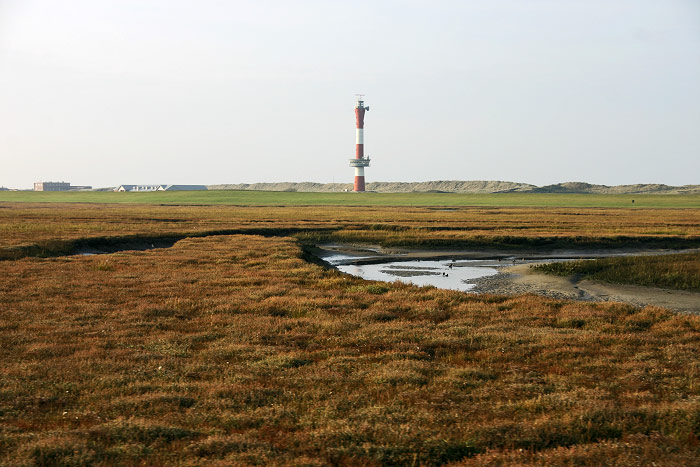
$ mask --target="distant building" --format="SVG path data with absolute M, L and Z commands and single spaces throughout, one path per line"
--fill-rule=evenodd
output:
M 165 191 L 194 191 L 207 190 L 206 185 L 121 185 L 113 191 L 120 192 L 142 192 Z
M 207 190 L 207 187 L 204 185 L 162 185 L 157 191 L 198 191 Z
M 64 182 L 34 182 L 34 191 L 66 191 L 70 190 L 70 183 Z
M 161 185 L 121 185 L 114 191 L 121 192 L 150 192 L 157 191 Z
M 89 190 L 93 188 L 90 186 L 73 186 L 66 182 L 34 182 L 34 191 L 68 191 Z

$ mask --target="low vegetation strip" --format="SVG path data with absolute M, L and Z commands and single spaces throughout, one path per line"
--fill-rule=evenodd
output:
M 392 247 L 450 249 L 477 249 L 481 250 L 518 251 L 529 250 L 544 251 L 556 249 L 586 250 L 595 249 L 651 249 L 655 248 L 676 249 L 684 249 L 700 247 L 700 237 L 647 236 L 643 237 L 626 236 L 598 237 L 579 236 L 543 237 L 483 235 L 443 236 L 439 234 L 428 235 L 423 231 L 404 231 L 399 235 L 374 232 L 370 229 L 357 229 L 351 231 L 345 230 L 318 232 L 312 231 L 302 232 L 296 235 L 306 243 L 327 243 L 331 242 L 375 244 L 385 247 Z
M 42 258 L 80 254 L 85 252 L 89 254 L 108 253 L 130 250 L 145 250 L 156 248 L 172 247 L 174 243 L 183 239 L 222 235 L 235 235 L 290 236 L 308 232 L 304 229 L 284 228 L 253 228 L 244 229 L 227 229 L 212 231 L 181 233 L 172 233 L 165 235 L 157 235 L 159 234 L 79 238 L 75 239 L 47 240 L 34 244 L 0 248 L 0 260 L 14 260 L 26 257 L 38 257 Z M 325 235 L 327 229 L 318 229 L 314 231 L 319 235 Z
M 681 254 L 617 257 L 588 260 L 581 260 L 546 264 L 533 266 L 534 269 L 542 272 L 564 276 L 579 276 L 583 278 L 598 280 L 614 283 L 657 287 L 700 292 L 700 253 L 685 253 Z
M 470 246 L 482 247 L 491 244 L 544 248 L 567 244 L 572 246 L 589 247 L 604 243 L 612 247 L 633 247 L 686 248 L 697 246 L 700 241 L 700 209 L 665 209 L 486 207 L 457 207 L 448 209 L 420 206 L 401 208 L 378 206 L 363 209 L 347 206 L 183 206 L 86 204 L 0 203 L 0 249 L 48 244 L 53 248 L 57 243 L 113 237 L 142 237 L 149 238 L 202 235 L 213 232 L 235 231 L 253 233 L 254 229 L 308 232 L 304 241 L 327 241 L 373 243 L 389 246 L 443 247 Z
M 0 465 L 367 465 L 520 464 L 589 465 L 613 460 L 688 466 L 697 461 L 700 430 L 700 317 L 649 307 L 643 309 L 617 304 L 574 303 L 531 296 L 510 297 L 480 296 L 398 283 L 371 283 L 305 262 L 294 238 L 233 235 L 182 239 L 171 248 L 93 256 L 23 259 L 1 262 L 0 309 Z
M 669 194 L 567 194 L 551 193 L 505 193 L 483 194 L 454 193 L 322 193 L 215 190 L 211 191 L 150 192 L 142 193 L 89 192 L 20 192 L 0 191 L 0 202 L 91 203 L 106 204 L 186 204 L 257 206 L 283 205 L 302 206 L 330 205 L 335 206 L 538 206 L 561 207 L 624 207 L 647 208 L 700 208 L 700 194 L 673 195 Z
M 500 252 L 515 251 L 538 251 L 549 249 L 589 250 L 593 249 L 658 248 L 679 249 L 700 247 L 700 237 L 683 238 L 669 237 L 523 237 L 514 236 L 500 237 L 479 236 L 468 238 L 424 238 L 425 231 L 419 236 L 398 238 L 391 236 L 373 234 L 371 228 L 355 230 L 351 233 L 341 232 L 331 228 L 312 228 L 304 229 L 282 228 L 249 228 L 240 229 L 182 233 L 173 233 L 163 236 L 158 234 L 105 237 L 94 237 L 58 240 L 46 240 L 33 244 L 0 248 L 0 260 L 15 260 L 26 257 L 39 257 L 43 258 L 86 253 L 96 254 L 123 251 L 170 247 L 177 241 L 187 238 L 194 238 L 221 235 L 255 235 L 285 237 L 292 236 L 301 242 L 305 249 L 312 248 L 320 243 L 339 242 L 351 242 L 370 243 L 387 247 L 430 248 L 445 249 L 496 250 Z

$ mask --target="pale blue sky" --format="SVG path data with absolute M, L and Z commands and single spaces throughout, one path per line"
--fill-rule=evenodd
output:
M 573 181 L 607 184 L 653 183 L 700 184 L 700 0 L 599 0 L 326 1 L 0 0 L 0 186 L 30 188 L 33 181 L 62 180 L 99 187 L 130 183 L 225 183 L 294 181 L 351 182 L 354 174 L 347 161 L 354 156 L 354 94 L 363 92 L 371 109 L 365 120 L 365 151 L 372 159 L 366 181 L 505 180 L 544 184 Z

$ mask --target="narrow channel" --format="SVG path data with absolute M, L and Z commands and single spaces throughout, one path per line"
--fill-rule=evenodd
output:
M 334 244 L 332 245 L 318 245 L 315 254 L 327 264 L 342 272 L 369 280 L 392 282 L 397 280 L 420 286 L 430 285 L 439 288 L 478 293 L 486 292 L 491 293 L 541 293 L 558 297 L 562 295 L 560 291 L 553 292 L 548 290 L 526 289 L 521 285 L 514 288 L 511 279 L 520 275 L 522 270 L 514 266 L 616 256 L 668 254 L 681 251 L 613 249 L 586 250 L 510 251 L 481 250 L 483 251 L 397 250 L 387 251 L 379 247 Z M 583 297 L 572 296 L 572 298 L 592 299 L 583 293 Z M 581 295 L 581 291 L 573 285 L 577 294 Z

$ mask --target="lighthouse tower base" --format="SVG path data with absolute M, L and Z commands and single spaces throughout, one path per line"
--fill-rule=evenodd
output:
M 355 172 L 354 183 L 354 187 L 353 191 L 358 192 L 365 192 L 365 181 L 364 168 L 369 166 L 370 162 L 369 158 L 355 158 L 350 160 L 350 166 L 355 168 Z

